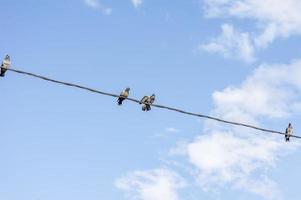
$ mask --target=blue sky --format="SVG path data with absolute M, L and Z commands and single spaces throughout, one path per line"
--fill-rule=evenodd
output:
M 278 0 L 205 0 L 201 1 L 133 0 L 116 1 L 108 0 L 96 0 L 34 1 L 0 0 L 2 13 L 0 19 L 2 26 L 0 55 L 11 55 L 13 67 L 58 79 L 85 85 L 118 94 L 126 87 L 131 87 L 131 97 L 137 98 L 155 93 L 157 103 L 238 121 L 246 122 L 277 130 L 284 130 L 291 121 L 296 134 L 300 133 L 298 125 L 301 115 L 301 64 L 300 51 L 301 17 L 299 0 L 282 1 Z M 50 83 L 8 72 L 5 78 L 0 80 L 1 99 L 0 164 L 0 199 L 13 200 L 114 199 L 163 200 L 230 199 L 297 199 L 300 195 L 298 187 L 301 176 L 299 172 L 300 160 L 300 143 L 294 139 L 290 144 L 284 143 L 284 138 L 219 124 L 196 118 L 154 108 L 151 112 L 143 113 L 140 107 L 127 101 L 120 108 L 114 99 Z

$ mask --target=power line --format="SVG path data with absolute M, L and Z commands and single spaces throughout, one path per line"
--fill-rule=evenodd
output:
M 192 116 L 200 117 L 201 118 L 205 118 L 223 123 L 250 128 L 250 129 L 254 129 L 260 131 L 265 132 L 282 135 L 285 135 L 285 133 L 278 131 L 262 128 L 247 124 L 231 121 L 226 120 L 219 118 L 201 114 L 186 111 L 179 109 L 161 105 L 155 104 L 151 104 L 152 107 L 155 107 L 167 110 L 169 110 L 173 111 Z M 98 90 L 84 86 L 83 86 L 76 84 L 57 80 L 43 76 L 32 73 L 19 70 L 10 68 L 7 70 L 20 74 L 26 75 L 40 79 L 51 82 L 71 87 L 73 87 L 91 92 L 107 96 L 118 98 L 121 95 L 118 95 Z M 136 99 L 132 98 L 126 98 L 126 100 L 131 101 L 136 103 L 140 103 L 140 101 Z M 300 139 L 301 139 L 301 136 L 293 135 L 290 136 L 292 137 Z

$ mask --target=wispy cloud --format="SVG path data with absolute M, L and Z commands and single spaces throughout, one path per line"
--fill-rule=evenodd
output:
M 278 162 L 285 156 L 300 147 L 301 143 L 293 138 L 290 144 L 284 142 L 284 138 L 273 135 L 259 133 L 249 129 L 217 124 L 216 122 L 206 121 L 203 133 L 191 141 L 179 142 L 175 147 L 170 149 L 171 162 L 170 169 L 174 170 L 159 169 L 147 171 L 135 171 L 124 177 L 117 180 L 116 186 L 126 192 L 131 199 L 146 200 L 175 200 L 179 199 L 178 191 L 186 184 L 176 172 L 180 168 L 192 177 L 187 176 L 186 180 L 194 179 L 198 186 L 204 191 L 214 191 L 225 188 L 244 191 L 257 195 L 269 200 L 278 200 L 283 199 L 281 189 L 278 185 L 268 174 L 269 169 L 276 167 Z M 214 108 L 211 113 L 224 119 L 244 122 L 256 125 L 260 125 L 261 120 L 272 121 L 276 119 L 288 120 L 290 116 L 300 113 L 301 107 L 301 60 L 295 60 L 289 64 L 261 65 L 239 85 L 228 87 L 223 90 L 214 92 L 213 96 Z M 175 158 L 185 158 L 189 163 L 183 162 L 179 165 Z M 191 189 L 190 184 L 185 187 Z M 286 129 L 286 123 L 282 129 Z
M 200 45 L 200 48 L 208 52 L 213 53 L 218 53 L 224 56 L 224 57 L 231 58 L 240 59 L 248 63 L 255 61 L 254 54 L 254 49 L 249 33 L 244 32 L 240 32 L 236 30 L 235 30 L 233 26 L 228 24 L 224 24 L 223 26 L 222 24 L 222 31 L 221 35 L 216 38 L 212 39 L 211 40 L 211 41 L 205 44 Z
M 250 120 L 253 119 L 252 121 L 259 117 L 278 118 L 282 118 L 298 112 L 301 110 L 296 110 L 297 106 L 301 101 L 299 93 L 301 90 L 301 80 L 297 77 L 301 76 L 301 61 L 297 60 L 287 65 L 262 65 L 255 70 L 254 73 L 243 82 L 240 87 L 228 87 L 222 91 L 215 92 L 213 95 L 214 101 L 216 106 L 215 111 L 226 117 L 236 120 L 235 115 L 239 117 L 243 115 L 247 117 L 242 119 Z
M 136 171 L 129 174 L 128 175 L 117 180 L 115 184 L 117 188 L 125 191 L 129 199 L 142 200 L 177 200 L 179 199 L 177 190 L 184 187 L 186 184 L 184 180 L 177 174 L 167 169 L 160 168 L 155 170 L 143 171 Z
M 172 133 L 176 133 L 180 132 L 180 130 L 176 128 L 172 127 L 169 127 L 164 130 L 167 132 Z
M 207 18 L 234 18 L 239 20 L 243 20 L 247 19 L 254 22 L 254 32 L 244 32 L 245 37 L 249 37 L 249 42 L 248 43 L 253 45 L 255 50 L 261 49 L 266 47 L 278 38 L 286 38 L 295 35 L 301 35 L 301 2 L 298 0 L 288 0 L 284 1 L 280 0 L 239 0 L 235 1 L 231 0 L 205 0 L 204 10 Z M 245 55 L 244 50 L 240 45 L 232 45 L 230 49 L 221 39 L 218 39 L 206 48 L 205 49 L 213 52 L 231 55 L 236 55 L 239 51 L 241 55 Z M 223 28 L 223 32 L 221 38 L 225 35 Z M 237 41 L 241 41 L 240 37 L 238 37 Z M 232 43 L 237 43 L 232 40 Z
M 183 143 L 171 151 L 174 154 L 185 155 L 188 160 L 197 169 L 197 180 L 200 186 L 206 191 L 229 185 L 233 188 L 247 191 L 261 196 L 266 199 L 281 200 L 281 192 L 276 183 L 266 175 L 266 170 L 275 166 L 281 157 L 294 150 L 301 145 L 298 141 L 294 141 L 287 145 L 282 138 L 276 137 L 272 135 L 258 134 L 255 132 L 241 128 L 220 126 L 214 123 L 208 123 L 203 134 L 190 143 Z M 287 65 L 262 65 L 240 85 L 236 87 L 229 87 L 222 91 L 214 92 L 213 97 L 215 108 L 213 112 L 216 115 L 226 119 L 251 123 L 260 124 L 260 119 L 265 118 L 271 119 L 280 118 L 284 119 L 293 114 L 300 112 L 295 105 L 299 105 L 301 101 L 301 81 L 297 77 L 301 77 L 301 61 L 295 61 Z
M 143 1 L 144 0 L 131 0 L 132 3 L 135 8 L 138 8 L 142 5 Z
M 174 170 L 159 169 L 144 171 L 135 171 L 117 180 L 115 185 L 120 189 L 124 190 L 130 199 L 147 200 L 175 200 L 179 199 L 178 191 L 185 186 L 191 189 L 175 171 L 179 169 L 184 170 L 186 175 L 191 174 L 186 180 L 194 179 L 198 186 L 204 191 L 215 191 L 224 188 L 230 188 L 248 192 L 269 200 L 278 200 L 283 199 L 281 189 L 275 181 L 268 176 L 268 171 L 276 166 L 280 159 L 300 147 L 301 143 L 293 139 L 288 146 L 280 136 L 259 133 L 248 129 L 222 125 L 209 121 L 205 125 L 203 133 L 191 141 L 179 142 L 175 147 L 170 149 L 169 154 L 172 159 L 171 163 L 179 163 L 172 158 L 185 158 L 189 163 L 182 162 L 179 166 L 171 164 L 170 168 Z M 291 116 L 301 111 L 301 60 L 295 60 L 289 64 L 261 65 L 239 85 L 228 87 L 221 91 L 213 92 L 213 101 L 215 106 L 212 113 L 216 116 L 229 120 L 238 121 L 259 125 L 262 119 L 268 120 L 280 119 L 287 120 Z M 174 132 L 174 127 L 169 129 Z
M 101 4 L 99 0 L 84 0 L 84 3 L 88 6 L 92 8 L 100 11 L 104 14 L 109 15 L 112 13 L 112 9 L 103 5 L 104 4 Z
M 276 183 L 264 175 L 263 176 L 264 170 L 275 165 L 281 154 L 281 153 L 286 151 L 287 146 L 274 138 L 263 138 L 259 136 L 251 137 L 247 138 L 238 136 L 238 133 L 234 131 L 219 131 L 213 130 L 205 136 L 199 138 L 187 145 L 187 155 L 190 162 L 198 169 L 197 180 L 202 188 L 206 191 L 211 191 L 228 184 L 234 188 L 240 189 L 257 194 L 267 199 L 278 199 L 281 195 L 280 191 Z M 259 172 L 261 175 L 257 176 L 255 172 Z

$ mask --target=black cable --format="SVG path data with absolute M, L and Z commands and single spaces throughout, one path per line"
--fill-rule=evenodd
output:
M 219 118 L 206 115 L 189 112 L 175 108 L 170 107 L 156 104 L 151 104 L 151 106 L 159 108 L 173 111 L 192 116 L 200 117 L 201 118 L 205 118 L 223 123 L 230 124 L 237 126 L 241 126 L 265 132 L 282 135 L 285 135 L 285 133 L 278 131 L 266 129 L 243 123 L 235 122 L 222 119 Z M 118 95 L 106 92 L 101 91 L 91 88 L 72 83 L 70 83 L 62 81 L 55 80 L 47 77 L 23 71 L 10 68 L 11 69 L 6 69 L 8 70 L 16 73 L 30 76 L 47 81 L 55 83 L 77 88 L 96 93 L 107 96 L 118 98 L 120 95 Z M 140 101 L 136 99 L 132 98 L 126 98 L 126 100 L 131 101 L 136 103 L 140 103 Z M 292 137 L 300 139 L 301 139 L 301 136 L 293 135 L 290 136 Z

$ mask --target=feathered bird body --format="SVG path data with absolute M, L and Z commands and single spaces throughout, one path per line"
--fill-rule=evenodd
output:
M 6 56 L 2 62 L 1 66 L 1 70 L 0 75 L 2 77 L 4 77 L 7 70 L 10 66 L 11 64 L 10 57 L 11 56 L 7 55 Z
M 148 103 L 153 104 L 155 101 L 155 94 L 152 94 L 152 96 L 150 96 L 150 102 Z
M 290 137 L 293 133 L 293 128 L 290 122 L 288 126 L 286 129 L 285 134 L 285 138 L 286 142 L 289 142 L 290 141 Z
M 150 111 L 151 109 L 151 104 L 153 104 L 155 100 L 155 96 L 154 94 L 150 96 L 145 96 L 140 100 L 140 104 L 145 104 L 142 106 L 142 110 L 145 111 Z
M 122 91 L 117 101 L 118 103 L 118 105 L 122 105 L 123 102 L 129 95 L 130 88 L 127 88 L 123 91 Z
M 140 104 L 146 103 L 150 97 L 149 96 L 145 96 L 140 100 Z

